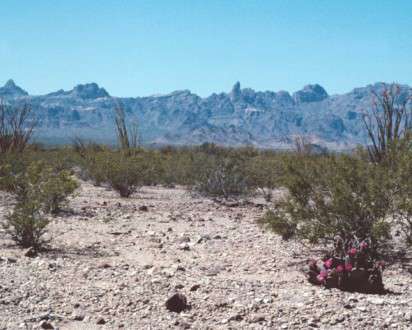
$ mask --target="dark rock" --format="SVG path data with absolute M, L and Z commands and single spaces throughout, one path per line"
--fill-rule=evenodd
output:
M 194 284 L 190 289 L 190 291 L 194 292 L 192 291 L 197 291 L 201 286 L 199 284 Z
M 24 256 L 31 258 L 38 256 L 37 255 L 37 251 L 32 247 L 29 248 L 24 251 Z
M 45 320 L 44 320 L 40 322 L 39 327 L 39 328 L 44 329 L 55 329 L 53 325 L 49 322 Z
M 104 262 L 102 263 L 98 266 L 98 268 L 105 269 L 113 267 L 109 264 L 110 263 Z
M 230 316 L 228 320 L 231 321 L 242 321 L 243 319 L 243 315 L 239 314 L 234 314 L 236 315 L 232 315 L 231 318 Z
M 176 293 L 166 300 L 166 308 L 170 311 L 174 312 L 179 313 L 190 308 L 187 302 L 187 298 L 182 294 L 180 293 Z
M 145 205 L 143 205 L 139 207 L 139 210 L 145 212 L 149 211 L 148 210 L 148 207 Z
M 106 323 L 106 322 L 104 318 L 103 317 L 99 317 L 96 321 L 96 324 L 101 325 L 107 324 Z

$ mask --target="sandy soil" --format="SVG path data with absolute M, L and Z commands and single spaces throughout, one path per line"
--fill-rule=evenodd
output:
M 0 231 L 0 329 L 28 329 L 52 327 L 62 329 L 304 329 L 312 328 L 331 329 L 412 329 L 412 276 L 408 265 L 394 264 L 385 272 L 385 286 L 394 293 L 381 296 L 327 290 L 307 283 L 301 270 L 307 259 L 320 253 L 293 241 L 283 242 L 278 236 L 262 230 L 255 222 L 265 210 L 264 201 L 258 199 L 242 203 L 221 203 L 193 196 L 183 188 L 145 187 L 129 199 L 121 199 L 112 191 L 83 182 L 75 197 L 70 200 L 69 211 L 55 218 L 50 226 L 50 249 L 34 258 L 24 257 L 24 251 L 14 246 L 4 233 Z M 177 291 L 185 295 L 191 308 L 181 313 L 167 311 L 165 301 Z M 0 194 L 0 219 L 10 210 L 11 198 Z

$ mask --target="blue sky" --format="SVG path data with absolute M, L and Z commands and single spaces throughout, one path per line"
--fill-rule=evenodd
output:
M 245 87 L 251 87 L 257 90 L 288 90 L 292 92 L 309 83 L 321 83 L 331 94 L 349 91 L 353 88 L 378 81 L 396 82 L 412 84 L 412 1 L 408 0 L 340 0 L 277 0 L 219 0 L 163 0 L 140 1 L 124 0 L 74 0 L 68 1 L 36 0 L 0 0 L 0 84 L 11 78 L 32 94 L 39 94 L 61 89 L 71 89 L 76 83 L 95 82 L 107 89 L 110 94 L 118 96 L 141 96 L 187 89 L 206 97 L 213 92 L 228 91 L 237 79 Z

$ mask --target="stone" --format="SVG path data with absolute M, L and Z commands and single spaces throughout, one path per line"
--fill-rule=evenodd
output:
M 98 266 L 98 268 L 105 269 L 113 267 L 109 264 L 110 263 L 104 262 L 102 263 Z
M 184 235 L 180 237 L 179 240 L 180 243 L 189 243 L 191 241 L 189 236 Z
M 45 320 L 44 320 L 40 322 L 39 327 L 41 329 L 55 329 L 53 325 L 49 322 Z
M 194 284 L 190 289 L 190 291 L 194 292 L 195 291 L 196 291 L 201 287 L 200 284 Z
M 83 321 L 85 318 L 85 311 L 80 307 L 74 309 L 72 316 L 72 319 L 76 321 Z
M 167 309 L 170 311 L 174 312 L 179 313 L 185 310 L 189 309 L 189 305 L 188 305 L 186 296 L 180 293 L 176 293 L 167 299 L 167 300 L 165 304 Z
M 104 318 L 103 317 L 99 317 L 98 319 L 97 317 L 96 324 L 101 325 L 107 324 L 106 323 L 106 322 Z
M 190 250 L 190 246 L 186 243 L 181 243 L 182 244 L 179 244 L 178 248 L 180 249 L 178 250 L 188 251 Z
M 263 322 L 267 319 L 266 318 L 264 314 L 259 314 L 254 316 L 253 316 L 250 321 L 252 323 L 258 323 Z
M 148 211 L 148 207 L 145 205 L 143 205 L 139 207 L 139 211 L 146 212 Z
M 375 305 L 383 305 L 385 301 L 383 300 L 385 299 L 379 298 L 370 298 L 367 300 L 370 304 L 371 303 Z
M 16 263 L 17 261 L 17 259 L 13 257 L 3 257 L 3 260 L 9 263 Z
M 32 247 L 29 248 L 25 250 L 23 255 L 26 257 L 33 258 L 37 256 L 37 251 Z
M 230 316 L 228 320 L 229 321 L 242 321 L 243 319 L 243 315 L 239 314 L 235 314 L 231 316 Z

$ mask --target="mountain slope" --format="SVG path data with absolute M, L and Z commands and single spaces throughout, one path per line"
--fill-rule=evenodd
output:
M 113 121 L 113 109 L 116 104 L 122 104 L 126 112 L 128 121 L 138 121 L 142 141 L 147 144 L 168 144 L 183 145 L 210 142 L 226 145 L 243 145 L 247 144 L 269 148 L 282 148 L 290 146 L 297 135 L 304 135 L 313 142 L 334 149 L 344 149 L 367 142 L 362 123 L 362 113 L 370 108 L 372 100 L 372 91 L 383 91 L 384 83 L 378 83 L 355 89 L 346 94 L 329 96 L 321 85 L 309 85 L 291 95 L 285 91 L 274 92 L 270 91 L 261 92 L 248 88 L 242 88 L 237 82 L 229 93 L 213 94 L 203 99 L 187 90 L 177 91 L 166 95 L 130 98 L 111 97 L 107 91 L 94 83 L 76 86 L 70 91 L 61 90 L 45 95 L 31 96 L 10 80 L 0 90 L 0 98 L 12 105 L 30 103 L 39 122 L 36 132 L 36 139 L 51 143 L 61 143 L 68 142 L 75 136 L 107 143 L 115 143 L 115 136 Z M 410 88 L 404 84 L 401 88 L 402 95 L 410 95 Z

